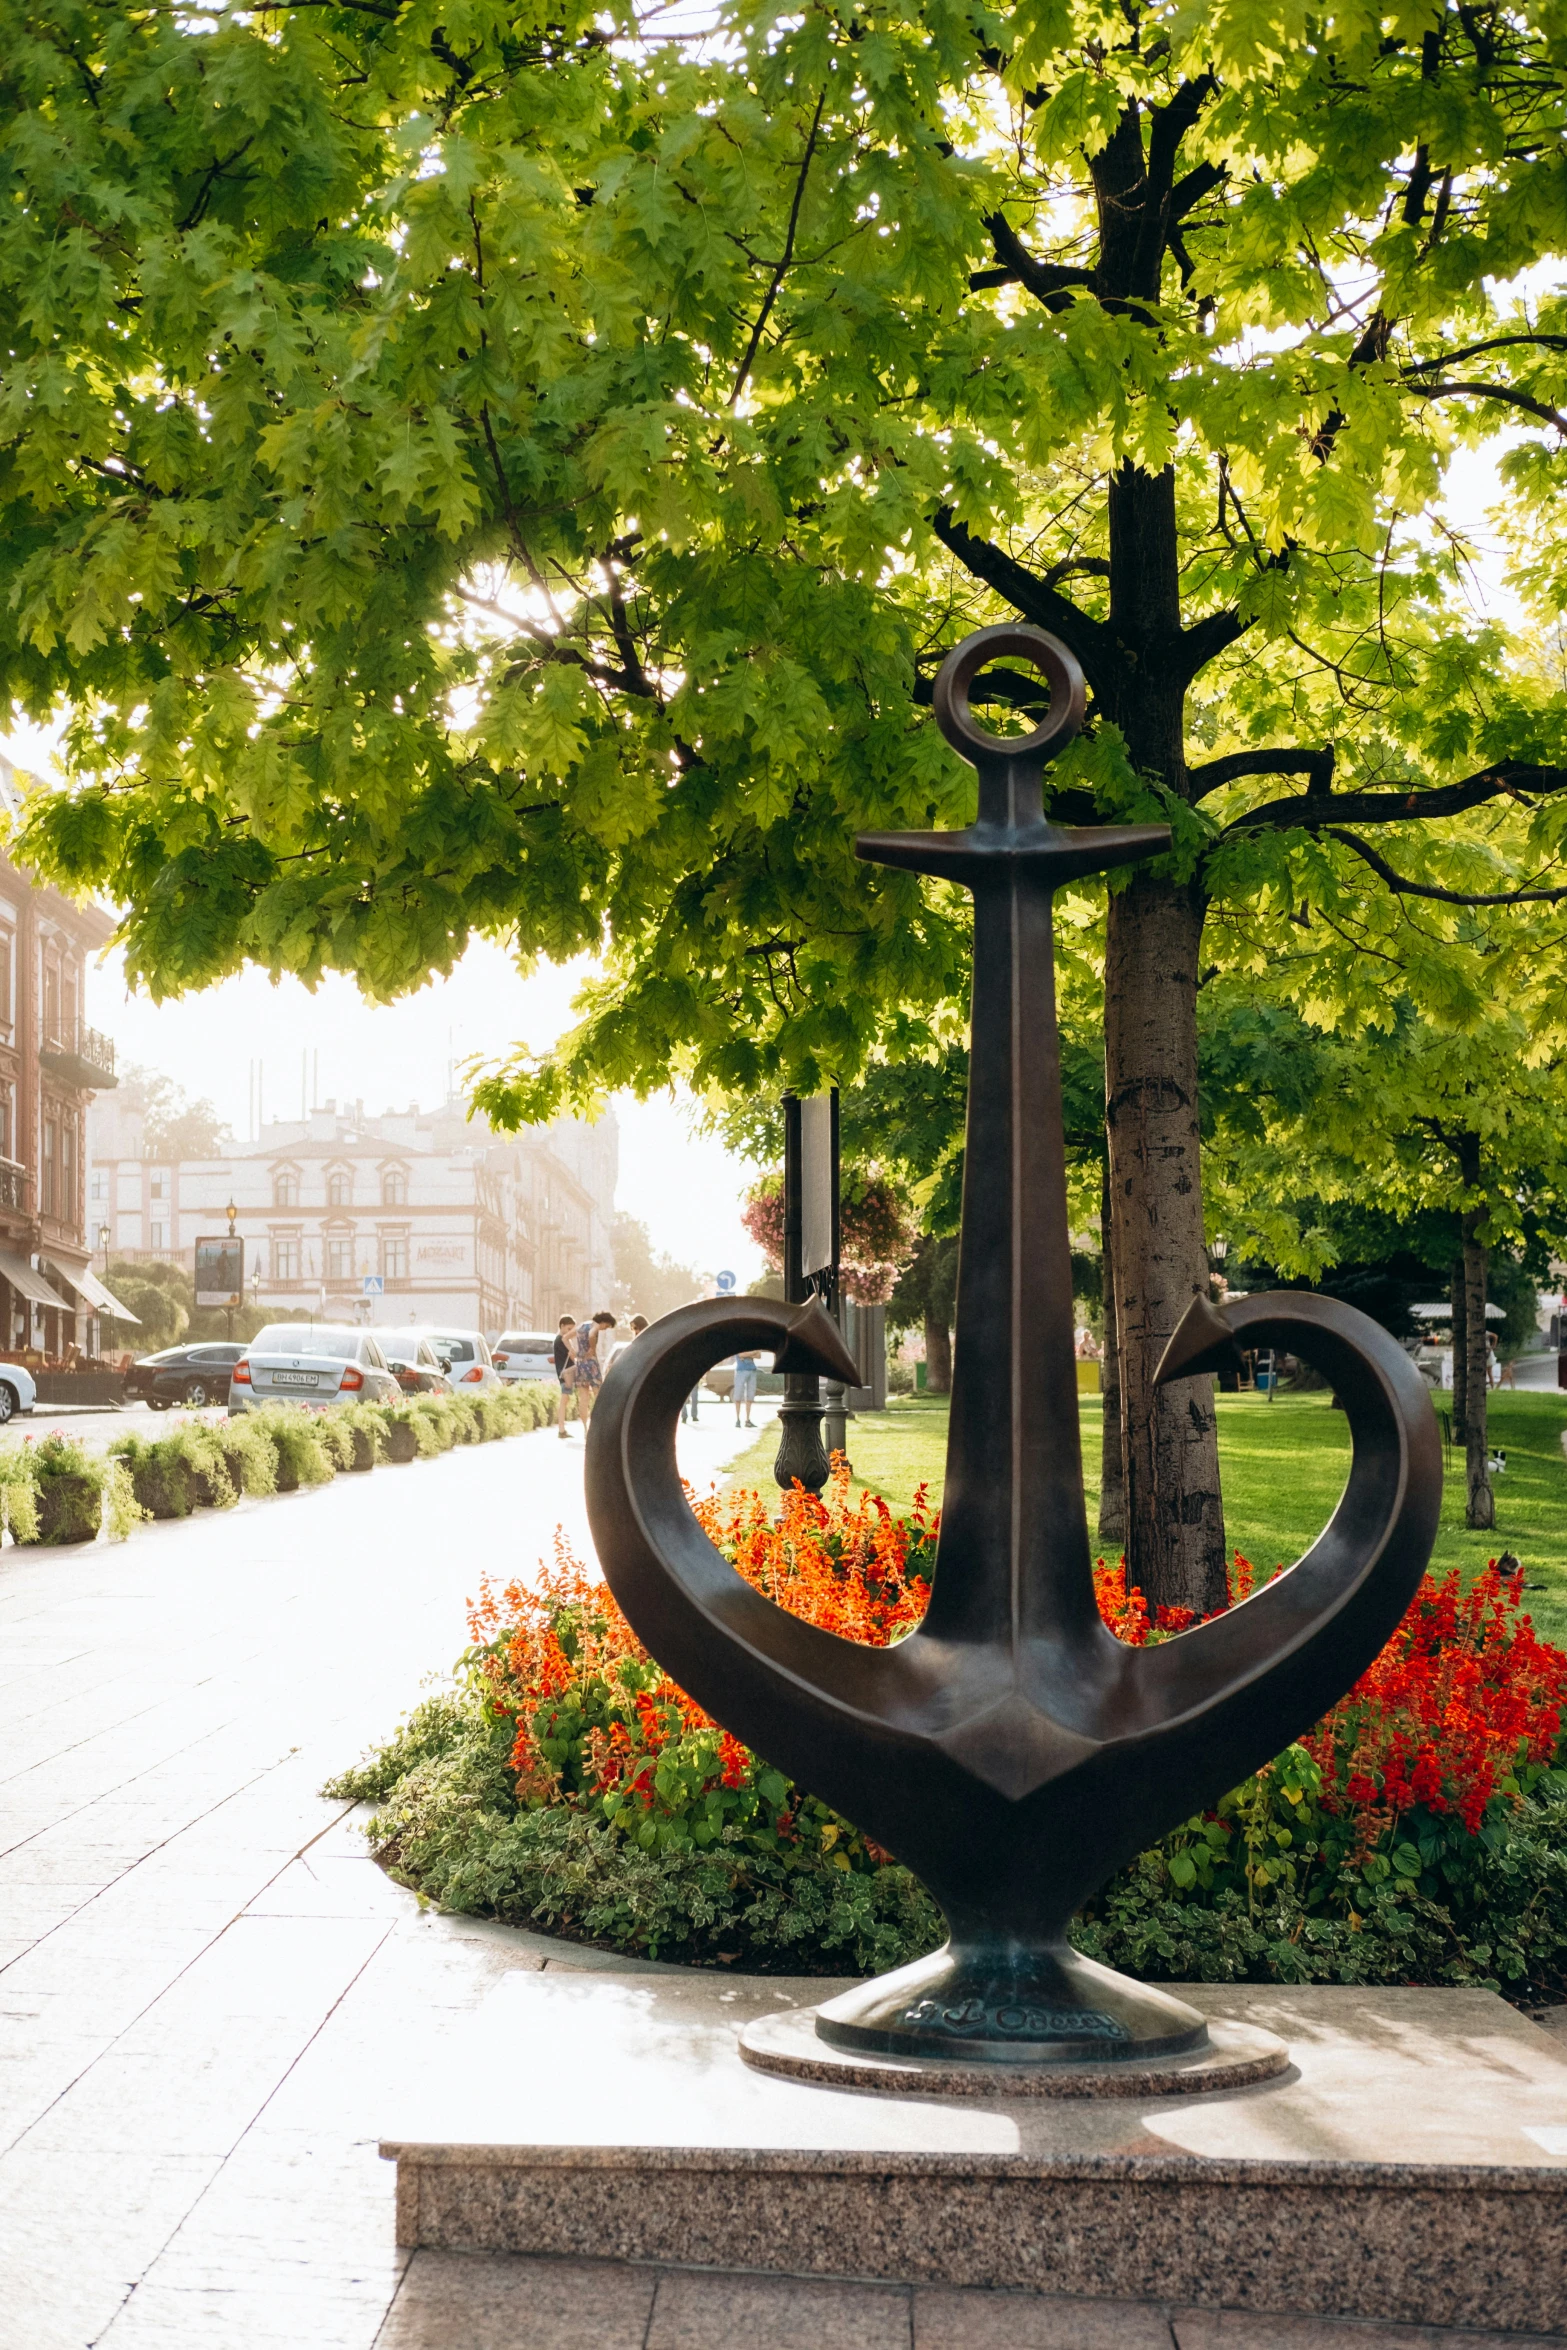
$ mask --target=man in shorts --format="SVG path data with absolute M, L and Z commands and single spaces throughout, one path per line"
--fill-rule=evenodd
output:
M 553 1348 L 554 1365 L 559 1387 L 557 1410 L 557 1432 L 560 1440 L 568 1440 L 567 1417 L 573 1381 L 572 1366 L 573 1360 L 572 1335 L 576 1327 L 575 1317 L 562 1315 Z
M 753 1425 L 752 1408 L 757 1392 L 757 1375 L 758 1355 L 755 1351 L 736 1355 L 734 1362 L 734 1383 L 733 1396 L 736 1426 L 742 1425 L 742 1404 L 744 1413 L 743 1425 L 749 1428 Z

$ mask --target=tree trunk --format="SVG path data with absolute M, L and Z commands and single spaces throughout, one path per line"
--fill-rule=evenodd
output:
M 1463 1219 L 1463 1259 L 1466 1338 L 1465 1458 L 1466 1462 L 1466 1526 L 1473 1530 L 1489 1530 L 1495 1527 L 1495 1503 L 1488 1470 L 1488 1357 L 1486 1312 L 1488 1249 L 1476 1234 L 1485 1213 L 1483 1207 L 1466 1210 Z
M 1107 1099 L 1112 1205 L 1113 1277 L 1118 1313 L 1129 1576 L 1152 1602 L 1210 1612 L 1226 1604 L 1225 1553 L 1212 1375 L 1185 1379 L 1156 1390 L 1152 1380 L 1163 1348 L 1194 1298 L 1209 1292 L 1200 1189 L 1195 987 L 1204 908 L 1196 889 L 1141 873 L 1109 899 L 1105 980 Z
M 952 1349 L 950 1328 L 945 1319 L 925 1312 L 924 1329 L 927 1371 L 927 1391 L 939 1394 L 950 1394 L 952 1382 Z
M 1101 1366 L 1102 1400 L 1101 1493 L 1097 1530 L 1098 1540 L 1112 1552 L 1124 1546 L 1126 1534 L 1125 1481 L 1121 1396 L 1120 1351 L 1112 1253 L 1109 1160 L 1106 1156 L 1101 1194 L 1101 1229 L 1104 1333 Z
M 1468 1366 L 1466 1336 L 1466 1275 L 1464 1258 L 1461 1253 L 1453 1265 L 1451 1279 L 1451 1328 L 1453 1375 L 1452 1431 L 1454 1443 L 1459 1446 L 1467 1445 Z

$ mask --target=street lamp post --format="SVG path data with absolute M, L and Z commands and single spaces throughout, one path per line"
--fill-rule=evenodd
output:
M 812 1493 L 819 1493 L 827 1480 L 830 1465 L 822 1440 L 822 1409 L 819 1379 L 815 1373 L 785 1372 L 784 1399 L 780 1409 L 780 1442 L 774 1465 L 775 1482 L 786 1492 L 797 1481 Z M 802 1103 L 792 1092 L 783 1098 L 785 1151 L 784 1182 L 784 1280 L 786 1303 L 803 1304 L 814 1294 L 805 1277 L 802 1262 Z
M 99 1225 L 97 1236 L 99 1246 L 103 1254 L 105 1278 L 107 1277 L 111 1231 L 106 1221 Z

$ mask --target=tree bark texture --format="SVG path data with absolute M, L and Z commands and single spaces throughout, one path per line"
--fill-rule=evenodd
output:
M 1466 1211 L 1463 1220 L 1463 1254 L 1465 1309 L 1466 1404 L 1465 1409 L 1466 1525 L 1471 1530 L 1489 1530 L 1495 1527 L 1495 1501 L 1488 1470 L 1488 1413 L 1489 1373 L 1486 1317 L 1488 1250 L 1476 1233 L 1486 1211 L 1479 1208 Z
M 1465 1262 L 1462 1253 L 1453 1264 L 1451 1282 L 1451 1327 L 1453 1378 L 1452 1431 L 1454 1444 L 1461 1447 L 1467 1444 L 1468 1362 L 1466 1336 L 1467 1326 L 1466 1305 L 1467 1295 Z
M 1115 1292 L 1120 1343 L 1121 1413 L 1126 1480 L 1126 1544 L 1130 1577 L 1151 1602 L 1212 1611 L 1226 1602 L 1225 1552 L 1212 1375 L 1153 1386 L 1162 1349 L 1194 1298 L 1209 1290 L 1200 1189 L 1195 985 L 1204 907 L 1195 889 L 1139 874 L 1109 901 L 1105 983 L 1107 1096 Z
M 927 1311 L 924 1323 L 928 1392 L 945 1395 L 951 1393 L 952 1377 L 952 1347 L 950 1327 L 944 1319 Z
M 1123 1548 L 1126 1539 L 1125 1476 L 1121 1400 L 1120 1348 L 1111 1238 L 1110 1162 L 1106 1155 L 1101 1193 L 1101 1227 L 1104 1333 L 1101 1364 L 1102 1409 L 1101 1484 L 1097 1537 L 1110 1552 Z

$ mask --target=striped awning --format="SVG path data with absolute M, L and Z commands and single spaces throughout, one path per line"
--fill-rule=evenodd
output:
M 0 1251 L 0 1272 L 13 1288 L 34 1303 L 57 1311 L 66 1309 L 67 1302 L 27 1260 L 9 1252 Z
M 139 1318 L 121 1303 L 89 1267 L 76 1268 L 59 1265 L 56 1261 L 50 1260 L 51 1266 L 83 1299 L 93 1310 L 139 1327 Z

